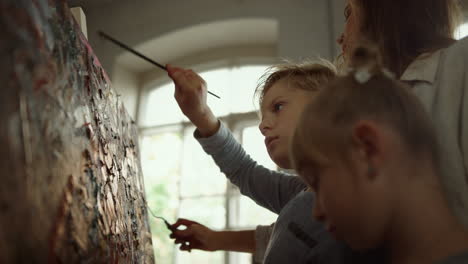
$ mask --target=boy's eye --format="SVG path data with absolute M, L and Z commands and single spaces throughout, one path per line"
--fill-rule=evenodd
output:
M 276 112 L 280 111 L 282 109 L 284 105 L 283 103 L 275 103 L 273 106 L 273 111 Z
M 351 8 L 348 6 L 347 5 L 344 11 L 344 16 L 346 21 L 347 21 L 351 14 Z

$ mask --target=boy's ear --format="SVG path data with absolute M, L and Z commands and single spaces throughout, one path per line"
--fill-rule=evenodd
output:
M 367 162 L 369 166 L 377 166 L 379 162 L 379 158 L 382 153 L 383 141 L 383 136 L 377 124 L 371 121 L 363 120 L 359 120 L 354 126 L 352 132 L 352 139 L 354 147 L 357 148 L 359 155 L 359 159 L 362 159 L 363 162 Z

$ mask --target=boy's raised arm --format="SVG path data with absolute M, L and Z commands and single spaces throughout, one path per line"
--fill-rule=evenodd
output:
M 193 71 L 167 65 L 168 76 L 175 82 L 175 92 L 174 96 L 180 108 L 184 114 L 197 128 L 203 137 L 208 137 L 216 133 L 219 128 L 219 122 L 206 103 L 207 92 L 206 83 L 200 76 Z
M 305 188 L 305 184 L 297 177 L 280 172 L 273 171 L 257 164 L 249 155 L 247 155 L 242 147 L 234 138 L 227 128 L 224 127 L 214 115 L 206 102 L 207 91 L 205 82 L 201 77 L 191 70 L 186 70 L 168 65 L 168 74 L 173 80 L 175 84 L 175 97 L 178 104 L 182 111 L 197 128 L 196 137 L 205 151 L 212 156 L 218 166 L 231 182 L 240 188 L 241 193 L 251 198 L 258 204 L 278 214 L 285 204 L 291 200 L 295 195 Z

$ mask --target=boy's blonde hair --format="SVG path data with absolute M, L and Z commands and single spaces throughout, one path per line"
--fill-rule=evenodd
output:
M 285 79 L 292 80 L 295 87 L 306 90 L 316 90 L 321 86 L 329 82 L 336 77 L 337 73 L 336 67 L 330 62 L 324 59 L 320 59 L 315 61 L 307 61 L 300 63 L 285 62 L 285 63 L 269 67 L 260 79 L 255 92 L 259 99 L 259 104 L 261 105 L 265 95 L 274 84 L 280 80 Z
M 372 120 L 387 127 L 400 137 L 404 146 L 411 155 L 416 158 L 429 156 L 438 170 L 438 145 L 435 133 L 429 116 L 420 102 L 410 91 L 410 87 L 391 77 L 389 72 L 384 71 L 376 47 L 357 47 L 352 56 L 352 68 L 346 76 L 337 78 L 321 90 L 313 102 L 306 107 L 296 129 L 291 148 L 292 161 L 294 168 L 299 169 L 311 160 L 327 162 L 324 153 L 331 154 L 336 154 L 347 161 L 347 152 L 353 143 L 351 136 L 353 127 L 356 121 L 364 119 Z

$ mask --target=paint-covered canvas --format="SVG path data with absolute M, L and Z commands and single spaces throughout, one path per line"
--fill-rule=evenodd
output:
M 127 113 L 119 97 L 110 85 L 109 79 L 73 18 L 65 0 L 0 0 L 0 81 L 1 85 L 0 108 L 0 167 L 1 171 L 0 192 L 0 263 L 154 263 L 153 251 L 146 207 L 142 173 L 139 155 L 137 127 Z

